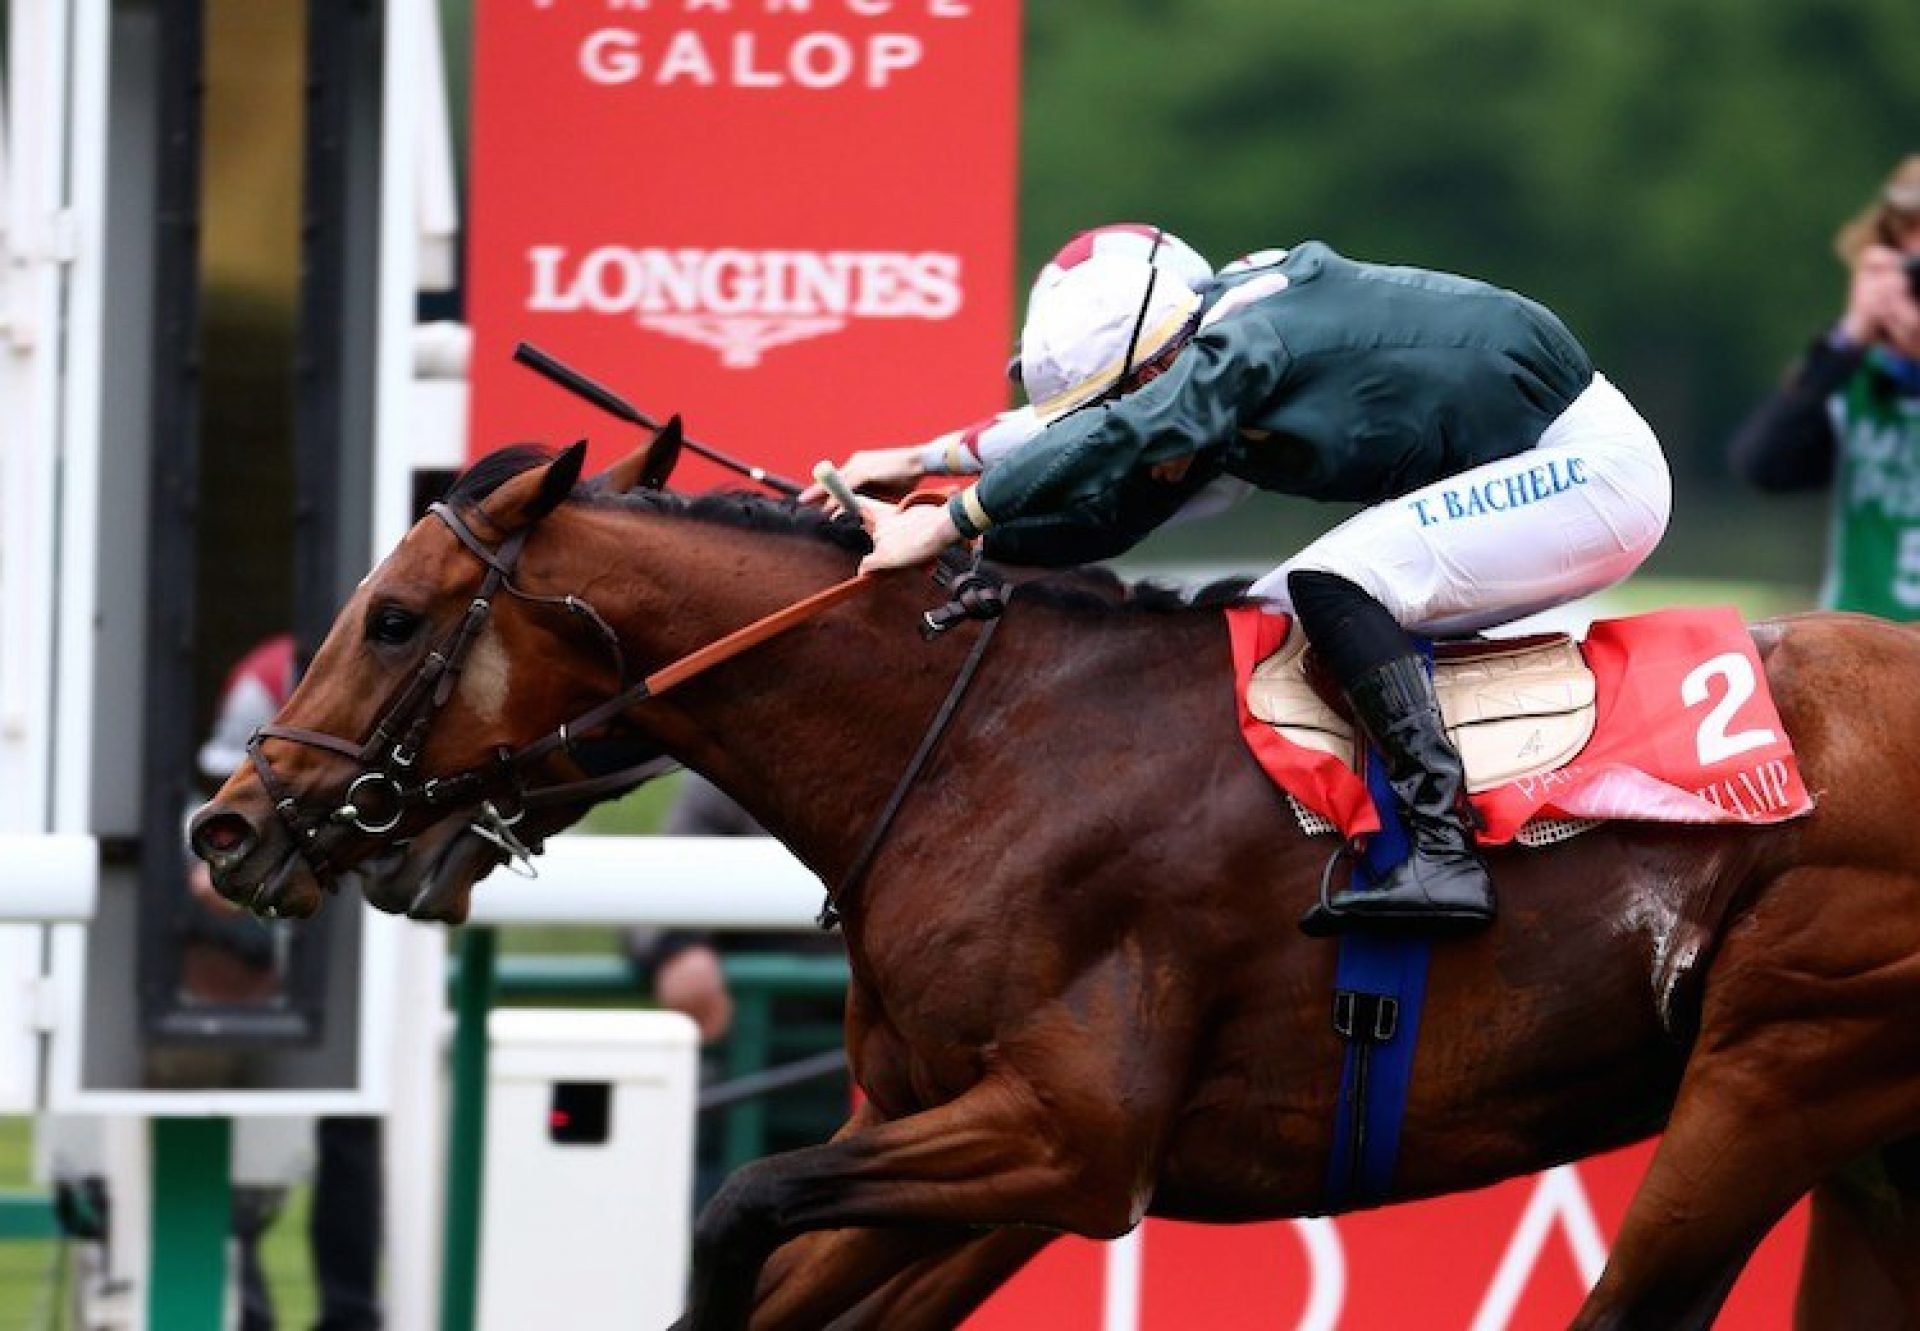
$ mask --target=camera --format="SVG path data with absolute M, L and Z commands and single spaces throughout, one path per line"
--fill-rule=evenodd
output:
M 1920 255 L 1908 255 L 1903 262 L 1903 266 L 1910 290 L 1915 300 L 1920 302 Z

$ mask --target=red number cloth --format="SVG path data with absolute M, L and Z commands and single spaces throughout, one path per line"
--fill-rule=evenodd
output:
M 1508 843 L 1534 817 L 1552 817 L 1692 823 L 1772 823 L 1804 815 L 1813 807 L 1751 639 L 1737 611 L 1717 608 L 1669 610 L 1592 624 L 1582 648 L 1598 683 L 1596 732 L 1574 762 L 1556 771 L 1497 787 L 1473 797 L 1487 824 L 1479 839 L 1486 844 Z M 1378 829 L 1378 819 L 1358 777 L 1336 759 L 1292 744 L 1246 710 L 1246 687 L 1254 667 L 1285 640 L 1289 619 L 1250 607 L 1227 611 L 1242 732 L 1260 763 L 1281 786 L 1352 838 Z

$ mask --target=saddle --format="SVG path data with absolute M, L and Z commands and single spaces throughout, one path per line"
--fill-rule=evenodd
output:
M 1437 643 L 1434 648 L 1434 683 L 1448 736 L 1463 760 L 1470 794 L 1560 768 L 1575 759 L 1595 733 L 1597 683 L 1578 646 L 1567 634 L 1557 633 L 1506 639 L 1478 639 Z M 1253 716 L 1294 744 L 1334 756 L 1358 773 L 1365 748 L 1348 706 L 1296 623 L 1279 649 L 1255 667 L 1247 689 L 1247 705 Z

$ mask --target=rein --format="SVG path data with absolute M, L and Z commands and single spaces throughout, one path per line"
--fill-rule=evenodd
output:
M 1001 620 L 997 613 L 984 619 L 984 625 L 947 694 L 865 840 L 850 870 L 835 887 L 830 887 L 815 923 L 823 930 L 831 930 L 841 921 L 844 905 L 858 891 L 900 809 L 965 696 Z
M 519 796 L 519 807 L 511 817 L 503 816 L 492 801 L 483 801 L 471 821 L 468 831 L 498 847 L 509 870 L 523 877 L 531 878 L 539 876 L 532 859 L 544 849 L 544 839 L 537 836 L 529 843 L 515 831 L 527 813 L 582 802 L 596 802 L 625 794 L 654 779 L 679 769 L 681 764 L 666 754 L 658 754 L 642 761 L 594 775 L 549 786 L 523 788 Z M 574 757 L 586 767 L 585 756 L 576 751 Z

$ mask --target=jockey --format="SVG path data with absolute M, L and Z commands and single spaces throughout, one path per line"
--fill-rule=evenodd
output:
M 1029 406 L 991 415 L 923 443 L 857 451 L 838 467 L 842 476 L 855 491 L 871 486 L 905 489 L 925 476 L 974 475 L 1038 435 L 1043 426 Z M 1069 272 L 1093 256 L 1125 256 L 1143 260 L 1194 291 L 1204 290 L 1215 278 L 1213 267 L 1199 252 L 1171 232 L 1141 223 L 1114 223 L 1079 232 L 1056 252 L 1035 278 L 1028 295 L 1028 309 Z M 827 503 L 829 498 L 823 486 L 809 486 L 800 497 L 804 503 Z M 1021 375 L 1018 353 L 1008 365 L 1009 376 L 1017 381 Z
M 1066 564 L 1125 551 L 1222 475 L 1281 493 L 1369 505 L 1253 584 L 1249 594 L 1296 616 L 1380 753 L 1413 841 L 1409 858 L 1374 891 L 1339 890 L 1301 921 L 1308 933 L 1480 926 L 1494 916 L 1492 885 L 1474 848 L 1462 763 L 1445 733 L 1425 658 L 1409 634 L 1463 634 L 1570 601 L 1618 582 L 1643 562 L 1665 531 L 1672 503 L 1669 470 L 1655 434 L 1550 310 L 1516 293 L 1445 273 L 1351 261 L 1316 241 L 1240 263 L 1201 295 L 1136 258 L 1094 256 L 1066 273 L 1033 303 L 1022 336 L 1021 372 L 1042 432 L 945 505 L 878 511 L 865 571 L 917 565 L 957 540 L 983 538 L 990 557 L 1018 564 Z

